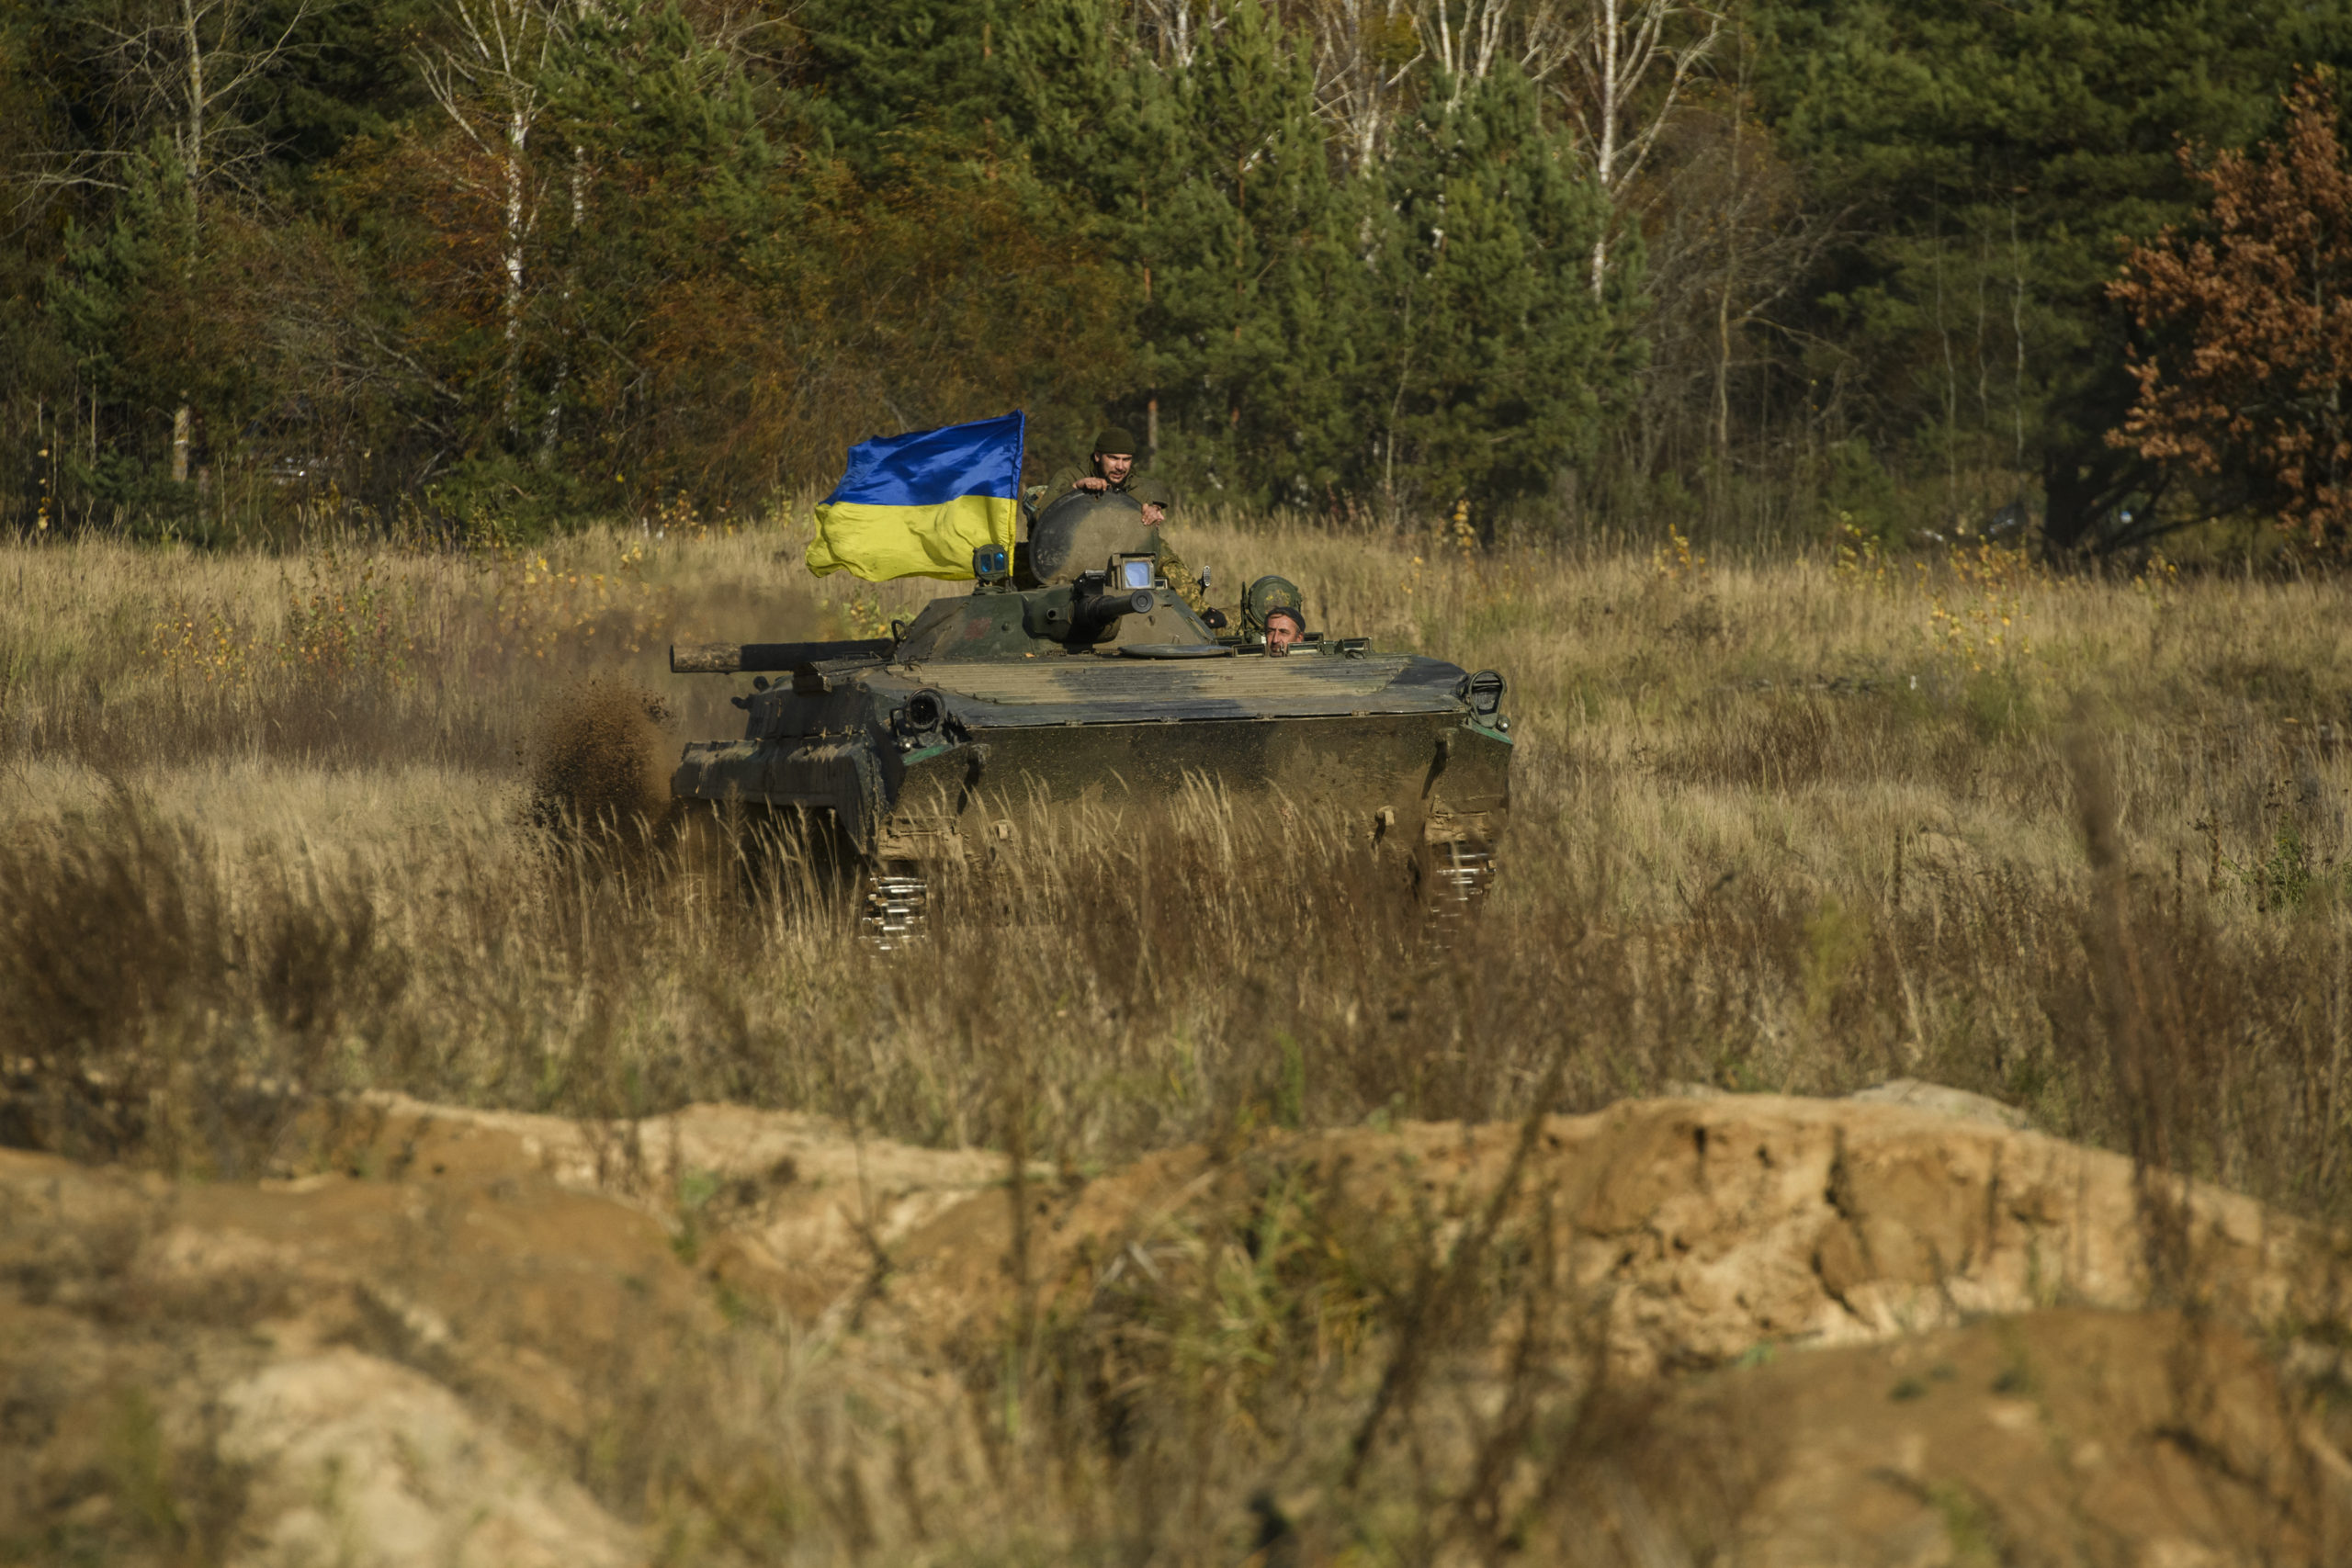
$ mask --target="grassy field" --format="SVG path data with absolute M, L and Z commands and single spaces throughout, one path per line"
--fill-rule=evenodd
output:
M 1521 738 L 1502 880 L 1475 931 L 1442 950 L 1316 829 L 1200 799 L 1148 854 L 1081 823 L 1024 874 L 1026 918 L 1010 929 L 953 921 L 905 957 L 865 953 L 819 888 L 748 900 L 675 875 L 628 844 L 585 847 L 530 828 L 534 805 L 653 814 L 679 742 L 736 732 L 729 680 L 668 676 L 668 641 L 867 634 L 926 599 L 932 585 L 810 580 L 795 523 L 716 531 L 686 524 L 591 532 L 541 550 L 411 554 L 347 540 L 286 556 L 210 555 L 89 542 L 0 551 L 0 1044 L 17 1065 L 8 1119 L 18 1140 L 234 1172 L 269 1134 L 220 1106 L 240 1085 L 381 1086 L 447 1099 L 589 1113 L 723 1098 L 830 1111 L 913 1141 L 1023 1145 L 1083 1168 L 1248 1125 L 1519 1114 L 1555 1062 L 1557 1104 L 1581 1109 L 1676 1081 L 1826 1094 L 1905 1074 L 2002 1096 L 2053 1131 L 2164 1157 L 2306 1212 L 2347 1215 L 2346 723 L 2352 722 L 2351 593 L 2335 581 L 2053 577 L 2001 552 L 1717 562 L 1681 545 L 1584 558 L 1225 521 L 1187 526 L 1181 543 L 1225 591 L 1277 568 L 1305 585 L 1317 625 L 1507 672 Z M 173 1089 L 94 1106 L 63 1086 L 92 1070 Z
M 718 1099 L 830 1112 L 901 1140 L 991 1147 L 1090 1173 L 1180 1141 L 1238 1147 L 1255 1130 L 1587 1109 L 1676 1084 L 1829 1094 L 1906 1074 L 2002 1097 L 2052 1130 L 2222 1180 L 2303 1213 L 2352 1220 L 2346 1065 L 2352 919 L 2343 732 L 2352 716 L 2352 592 L 2335 581 L 2054 577 L 1998 553 L 1710 562 L 1686 547 L 1573 557 L 1230 522 L 1188 525 L 1181 544 L 1226 590 L 1277 569 L 1304 585 L 1317 626 L 1506 671 L 1520 742 L 1501 879 L 1477 920 L 1449 942 L 1324 829 L 1203 795 L 1141 841 L 1109 808 L 1069 824 L 1018 868 L 1019 919 L 943 919 L 913 951 L 872 953 L 827 883 L 786 865 L 756 897 L 660 852 L 662 779 L 683 739 L 735 733 L 734 680 L 666 674 L 667 642 L 873 634 L 930 589 L 808 579 L 795 524 L 715 532 L 594 529 L 543 550 L 418 554 L 348 540 L 287 556 L 208 555 L 89 542 L 0 550 L 0 1141 L 224 1179 L 260 1174 L 305 1098 L 359 1088 L 595 1117 Z M 1228 1562 L 1247 1543 L 1254 1476 L 1338 1472 L 1381 1377 L 1442 1339 L 1478 1344 L 1519 1299 L 1507 1258 L 1393 1282 L 1340 1280 L 1322 1257 L 1258 1246 L 1297 1193 L 1243 1213 L 1143 1318 L 1014 1325 L 961 1369 L 996 1436 L 1000 1483 L 1044 1499 L 940 1534 L 933 1561 Z M 751 1323 L 576 1473 L 686 1564 L 857 1556 L 864 1528 L 828 1501 L 871 1392 L 791 1325 Z M 1477 1483 L 1411 1443 L 1370 1471 L 1369 1562 L 1465 1551 Z M 1556 1477 L 1608 1431 L 1521 1434 Z M 566 829 L 582 816 L 629 824 L 615 836 Z

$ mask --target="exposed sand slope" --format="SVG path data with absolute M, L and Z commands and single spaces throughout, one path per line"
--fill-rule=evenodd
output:
M 843 1449 L 842 1482 L 876 1498 L 849 1537 L 882 1546 L 910 1539 L 891 1505 L 968 1499 L 986 1473 L 959 1369 L 981 1366 L 1015 1315 L 1077 1334 L 1151 1280 L 1178 1290 L 1205 1217 L 1289 1195 L 1326 1248 L 1369 1278 L 1425 1278 L 1477 1240 L 1510 1256 L 1532 1309 L 1467 1356 L 1460 1387 L 1498 1407 L 1543 1346 L 1542 1377 L 1585 1389 L 1608 1439 L 1529 1526 L 1559 1561 L 1675 1562 L 1673 1541 L 1717 1540 L 1747 1564 L 2352 1561 L 2338 1356 L 2347 1280 L 2345 1243 L 2220 1190 L 2143 1191 L 2126 1161 L 2037 1135 L 1897 1104 L 1724 1097 L 1638 1102 L 1526 1128 L 1435 1124 L 1270 1136 L 1232 1150 L 1176 1149 L 1090 1183 L 1024 1171 L 1020 1247 L 1003 1159 L 857 1140 L 823 1119 L 708 1106 L 618 1129 L 378 1099 L 309 1116 L 282 1142 L 283 1179 L 201 1186 L 0 1150 L 0 1547 L 165 1562 L 195 1543 L 241 1563 L 623 1563 L 647 1560 L 653 1483 L 609 1455 L 685 1386 L 719 1388 L 729 1314 L 857 1369 L 897 1447 L 871 1477 L 873 1450 Z M 1341 1537 L 1329 1495 L 1284 1500 L 1295 1551 Z

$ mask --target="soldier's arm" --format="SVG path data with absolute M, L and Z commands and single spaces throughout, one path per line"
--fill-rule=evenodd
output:
M 1158 562 L 1161 576 L 1194 613 L 1204 617 L 1210 607 L 1207 597 L 1201 590 L 1195 576 L 1162 535 L 1157 542 Z

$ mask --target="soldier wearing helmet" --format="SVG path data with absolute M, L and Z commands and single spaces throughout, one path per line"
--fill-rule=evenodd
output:
M 1244 596 L 1244 630 L 1263 637 L 1269 656 L 1283 656 L 1303 638 L 1306 629 L 1302 594 L 1295 584 L 1281 577 L 1270 575 L 1253 581 Z
M 1205 624 L 1216 630 L 1227 625 L 1227 617 L 1209 604 L 1204 587 L 1158 529 L 1176 502 L 1173 492 L 1164 482 L 1140 476 L 1135 470 L 1136 440 L 1124 427 L 1108 427 L 1096 435 L 1090 458 L 1090 471 L 1072 479 L 1068 488 L 1072 491 L 1127 494 L 1141 507 L 1146 526 L 1153 529 L 1159 575 Z

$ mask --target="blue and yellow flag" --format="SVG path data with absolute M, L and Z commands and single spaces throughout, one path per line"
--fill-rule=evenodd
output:
M 1017 412 L 998 418 L 866 441 L 850 447 L 845 475 L 816 509 L 819 535 L 804 554 L 809 570 L 820 576 L 842 569 L 869 582 L 913 575 L 958 581 L 973 578 L 972 552 L 993 543 L 1011 550 L 1015 537 L 1026 416 Z

